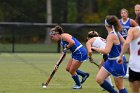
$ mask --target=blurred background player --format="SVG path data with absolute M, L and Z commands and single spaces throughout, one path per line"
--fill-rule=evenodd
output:
M 129 46 L 130 46 L 130 50 L 131 54 L 130 52 L 129 65 L 129 76 L 130 88 L 132 89 L 132 93 L 140 93 L 139 88 L 140 90 L 140 14 L 137 14 L 136 18 L 136 22 L 137 22 L 139 26 L 131 28 L 128 33 L 128 35 L 124 44 L 122 48 L 121 54 L 120 55 L 118 59 L 119 64 L 120 63 L 123 63 L 122 57 L 124 53 L 125 53 Z
M 122 10 L 121 8 L 120 14 L 121 16 L 120 23 L 122 27 L 122 31 L 121 29 L 120 34 L 124 37 L 122 38 L 126 39 L 128 31 L 130 28 L 130 27 L 134 27 L 137 26 L 137 23 L 135 22 L 136 21 L 128 17 L 128 9 L 127 11 L 124 7 Z
M 121 50 L 121 46 L 124 42 L 125 41 L 123 37 L 117 32 L 121 30 L 121 26 L 119 22 L 119 19 L 114 15 L 108 15 L 110 16 L 106 16 L 105 22 L 105 26 L 108 32 L 107 40 L 105 48 L 101 48 L 93 47 L 91 48 L 94 49 L 94 50 L 99 52 L 103 54 L 108 54 L 108 58 L 106 62 L 104 62 L 103 66 L 102 66 L 97 75 L 96 80 L 99 85 L 103 88 L 107 90 L 108 92 L 113 93 L 118 93 L 105 79 L 112 74 L 114 78 L 115 84 L 119 92 L 120 93 L 128 93 L 125 87 L 124 86 L 124 81 L 123 77 L 126 73 L 126 65 L 125 61 L 126 61 L 125 57 L 123 56 L 124 63 L 122 64 L 117 63 L 117 59 L 120 54 Z
M 88 42 L 87 40 L 86 45 L 88 52 L 88 57 L 91 63 L 94 61 L 92 57 L 92 52 L 91 48 L 94 47 L 101 48 L 105 48 L 106 42 L 106 40 L 98 36 L 100 35 L 95 31 L 89 31 L 88 34 L 87 38 Z M 104 62 L 107 60 L 108 56 L 106 54 L 102 54 L 103 56 L 103 60 L 102 58 L 101 62 L 99 66 L 99 70 L 100 69 Z M 110 83 L 111 86 L 113 86 L 111 79 L 111 78 L 109 75 L 105 80 Z
M 139 13 L 140 15 L 140 4 L 136 4 L 134 7 L 136 17 Z
M 131 27 L 133 27 L 137 26 L 137 23 L 135 22 L 136 21 L 128 17 L 128 13 L 129 14 L 127 9 L 123 8 L 122 10 L 121 8 L 120 14 L 121 16 L 120 23 L 122 27 L 121 32 L 120 30 L 120 34 L 124 37 L 122 38 L 126 39 L 128 31 Z M 129 76 L 128 72 L 128 68 L 127 67 L 127 72 L 125 76 L 124 77 L 124 78 L 128 78 Z M 128 52 L 129 54 L 129 49 Z
M 73 89 L 81 89 L 82 87 L 82 85 L 81 84 L 85 82 L 85 80 L 89 77 L 89 73 L 86 73 L 80 70 L 77 69 L 81 66 L 82 63 L 88 59 L 87 51 L 85 47 L 84 49 L 84 46 L 75 38 L 69 34 L 68 33 L 64 33 L 63 29 L 61 29 L 63 28 L 59 26 L 55 26 L 55 27 L 51 29 L 50 33 L 51 37 L 53 40 L 57 41 L 61 40 L 61 44 L 64 50 L 62 51 L 65 52 L 69 49 L 70 50 L 72 54 L 70 59 L 67 64 L 66 70 L 70 73 L 72 77 L 75 82 L 75 87 L 74 85 Z M 79 75 L 81 75 L 83 77 L 81 83 L 78 76 Z

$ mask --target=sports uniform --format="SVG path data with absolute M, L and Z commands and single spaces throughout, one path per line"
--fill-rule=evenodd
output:
M 95 37 L 94 36 L 95 40 L 92 44 L 93 47 L 101 48 L 105 48 L 106 43 L 104 42 L 106 42 L 105 39 L 104 39 L 100 37 Z
M 117 59 L 121 51 L 121 43 L 117 45 L 113 44 L 112 48 L 108 56 L 108 60 L 104 63 L 103 67 L 111 74 L 116 77 L 123 77 L 126 73 L 126 58 L 123 56 L 124 63 L 123 64 L 119 64 L 117 63 Z M 119 39 L 119 36 L 116 32 L 113 31 L 109 34 L 115 34 L 116 33 L 116 34 L 118 37 Z
M 74 45 L 69 48 L 72 54 L 71 55 L 72 58 L 76 60 L 78 61 L 76 62 L 83 62 L 87 60 L 88 59 L 87 50 L 85 48 L 76 38 L 72 37 L 72 41 L 73 39 L 75 43 L 74 44 Z M 74 89 L 81 89 L 82 88 L 81 84 L 84 83 L 89 76 L 89 73 L 86 73 L 78 69 L 76 71 L 77 74 L 73 76 L 72 77 L 76 84 L 75 85 L 73 88 Z M 64 49 L 67 44 L 68 46 L 68 42 L 67 42 L 63 40 L 61 40 L 61 44 Z M 82 79 L 80 83 L 79 76 L 78 75 L 82 76 Z
M 71 47 L 69 48 L 72 53 L 72 55 L 71 55 L 73 59 L 78 60 L 76 61 L 82 62 L 88 59 L 87 50 L 85 48 L 76 38 L 72 37 L 72 38 L 75 42 L 75 44 Z M 68 42 L 61 40 L 61 44 L 63 48 L 67 45 L 68 45 Z
M 124 37 L 122 38 L 126 39 L 128 31 L 129 30 L 131 26 L 130 22 L 130 18 L 127 18 L 127 19 L 124 23 L 122 19 L 120 19 L 120 23 L 122 27 L 122 31 L 121 29 L 120 34 Z
M 140 59 L 140 37 L 134 40 L 130 43 L 130 52 L 131 54 L 129 60 L 129 75 L 130 73 L 129 81 L 132 82 L 136 80 L 140 80 L 140 61 L 139 63 Z M 140 27 L 138 25 L 138 27 L 140 31 Z

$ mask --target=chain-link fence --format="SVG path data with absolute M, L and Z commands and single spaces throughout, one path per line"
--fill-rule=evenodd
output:
M 9 22 L 1 22 L 0 25 L 0 51 L 3 52 L 40 52 L 44 53 L 51 52 L 60 52 L 61 49 L 60 48 L 59 43 L 51 40 L 48 34 L 48 29 L 49 29 L 59 24 L 55 24 L 37 23 L 27 23 Z M 88 31 L 95 30 L 101 35 L 99 36 L 106 38 L 107 32 L 105 29 L 104 24 L 69 24 L 64 23 L 58 25 L 62 26 L 65 32 L 70 34 L 77 38 L 81 43 L 85 44 Z

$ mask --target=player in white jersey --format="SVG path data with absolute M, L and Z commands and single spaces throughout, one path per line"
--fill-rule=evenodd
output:
M 136 22 L 137 22 L 139 26 L 131 28 L 128 32 L 128 35 L 124 44 L 122 48 L 122 50 L 120 56 L 119 55 L 118 61 L 119 63 L 123 63 L 122 58 L 121 58 L 124 53 L 125 53 L 129 46 L 130 46 L 130 51 L 129 66 L 129 78 L 130 86 L 132 90 L 132 93 L 140 93 L 139 88 L 140 90 L 140 14 L 137 14 L 136 18 Z
M 87 40 L 86 45 L 88 52 L 88 56 L 91 63 L 93 62 L 92 56 L 92 52 L 91 47 L 104 48 L 105 48 L 106 44 L 106 40 L 101 37 L 99 37 L 98 33 L 95 31 L 89 31 L 88 34 L 87 38 L 88 42 Z M 107 59 L 107 55 L 103 54 L 101 55 L 103 55 L 103 59 L 101 61 L 101 65 L 100 63 L 99 67 L 100 69 L 103 64 Z M 106 81 L 110 83 L 110 85 L 114 86 L 113 85 L 110 77 L 109 75 L 106 79 Z

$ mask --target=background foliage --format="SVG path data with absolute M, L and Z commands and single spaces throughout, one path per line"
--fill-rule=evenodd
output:
M 134 12 L 134 5 L 140 2 L 139 0 L 122 0 L 124 1 L 116 0 L 51 0 L 52 2 L 52 7 L 53 23 L 102 23 L 106 15 L 110 14 L 114 14 L 120 17 L 119 14 L 120 9 L 124 8 L 128 9 L 130 16 L 130 17 L 134 18 L 135 17 Z M 46 22 L 46 4 L 47 0 L 0 0 L 1 1 L 0 6 L 0 21 L 8 21 L 33 22 Z

